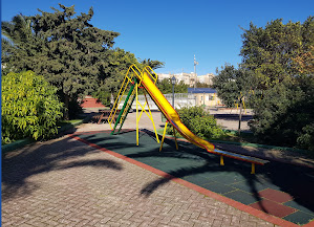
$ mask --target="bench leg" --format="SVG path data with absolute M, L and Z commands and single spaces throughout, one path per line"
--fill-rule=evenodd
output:
M 101 121 L 104 115 L 105 114 L 102 114 L 99 119 L 98 123 L 99 125 Z
M 220 165 L 223 166 L 224 166 L 224 159 L 222 155 L 220 157 Z
M 251 174 L 255 174 L 255 163 L 252 163 Z

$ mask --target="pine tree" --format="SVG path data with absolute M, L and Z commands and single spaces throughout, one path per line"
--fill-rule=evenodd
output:
M 41 14 L 31 17 L 33 30 L 34 34 L 32 39 L 17 45 L 18 53 L 14 53 L 14 58 L 10 59 L 10 64 L 17 70 L 32 70 L 37 74 L 42 75 L 52 84 L 58 88 L 58 93 L 64 103 L 66 108 L 68 108 L 70 100 L 82 94 L 92 91 L 99 86 L 99 81 L 104 79 L 103 76 L 110 74 L 110 69 L 108 60 L 111 53 L 110 51 L 114 44 L 114 39 L 120 34 L 116 32 L 103 30 L 94 27 L 89 23 L 94 13 L 92 7 L 88 12 L 75 17 L 74 6 L 69 7 L 59 4 L 61 10 L 53 8 L 53 13 L 46 12 L 39 10 Z M 68 110 L 65 114 L 65 119 L 69 119 Z

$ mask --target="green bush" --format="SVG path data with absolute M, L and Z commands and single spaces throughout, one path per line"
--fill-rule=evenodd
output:
M 314 79 L 309 77 L 305 79 L 301 78 L 298 80 L 305 80 L 301 87 L 291 84 L 286 85 L 282 84 L 277 85 L 263 92 L 263 97 L 256 100 L 254 109 L 255 113 L 254 120 L 250 126 L 256 137 L 263 143 L 280 146 L 289 146 L 314 151 L 314 89 Z
M 202 107 L 196 107 L 186 108 L 186 107 L 179 110 L 178 109 L 178 113 L 183 124 L 187 126 L 190 130 L 192 132 L 196 135 L 204 139 L 217 139 L 221 137 L 224 133 L 222 129 L 218 126 L 216 120 L 213 116 L 206 113 Z M 173 129 L 172 125 L 169 124 L 167 128 L 167 134 L 173 135 Z
M 2 76 L 2 144 L 6 144 L 14 140 L 30 137 L 36 140 L 41 139 L 46 139 L 57 133 L 57 122 L 61 119 L 63 106 L 59 101 L 56 94 L 56 88 L 48 84 L 42 76 L 38 76 L 32 71 L 16 73 L 12 72 L 6 75 Z
M 314 123 L 310 124 L 312 125 L 308 125 L 303 128 L 302 133 L 297 139 L 298 146 L 303 149 L 308 149 L 306 150 L 314 151 Z

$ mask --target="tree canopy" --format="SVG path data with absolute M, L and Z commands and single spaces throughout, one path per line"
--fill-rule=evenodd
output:
M 255 82 L 254 77 L 250 71 L 242 69 L 237 69 L 231 65 L 227 65 L 220 70 L 220 72 L 217 68 L 217 76 L 213 78 L 213 87 L 217 90 L 218 96 L 222 99 L 223 103 L 229 107 L 233 106 L 235 100 L 242 99 L 251 90 L 255 87 Z
M 114 39 L 120 35 L 117 32 L 104 30 L 94 27 L 90 22 L 94 14 L 92 6 L 87 13 L 82 13 L 78 16 L 74 10 L 74 6 L 69 7 L 59 4 L 60 9 L 52 8 L 53 12 L 45 12 L 40 9 L 38 15 L 27 17 L 21 15 L 15 16 L 11 22 L 2 22 L 2 26 L 3 34 L 8 38 L 2 40 L 3 47 L 2 52 L 3 61 L 6 71 L 13 71 L 31 70 L 40 75 L 43 75 L 50 83 L 58 88 L 58 94 L 60 98 L 65 104 L 67 110 L 69 107 L 69 102 L 76 99 L 79 96 L 99 90 L 103 91 L 108 94 L 114 93 L 118 90 L 126 71 L 130 65 L 135 64 L 139 66 L 145 65 L 149 65 L 154 68 L 160 67 L 164 64 L 158 61 L 149 59 L 139 63 L 134 54 L 130 53 L 118 48 L 113 50 Z M 68 118 L 68 112 L 65 112 L 65 118 Z
M 169 79 L 164 79 L 160 81 L 157 81 L 156 85 L 163 94 L 168 94 L 172 93 L 172 85 L 170 77 Z M 177 81 L 174 87 L 174 92 L 177 93 L 187 93 L 188 91 L 188 85 L 184 84 L 184 82 L 182 81 Z
M 225 101 L 227 105 L 232 105 L 232 103 L 240 93 L 249 97 L 255 114 L 251 127 L 256 136 L 262 141 L 272 144 L 290 146 L 297 146 L 306 149 L 314 150 L 314 127 L 313 123 L 314 119 L 314 60 L 314 17 L 310 15 L 304 23 L 298 22 L 289 22 L 285 24 L 279 19 L 268 22 L 265 27 L 258 27 L 251 23 L 249 29 L 245 30 L 242 36 L 243 40 L 243 45 L 240 54 L 243 58 L 242 62 L 237 70 L 232 66 L 225 66 L 222 70 L 217 72 L 218 76 L 214 80 L 214 85 L 218 91 L 218 95 Z
M 297 73 L 293 59 L 298 57 L 301 54 L 309 51 L 311 46 L 313 46 L 314 38 L 313 32 L 314 26 L 314 17 L 310 16 L 303 24 L 299 22 L 293 23 L 291 21 L 284 25 L 281 18 L 267 23 L 265 27 L 258 27 L 251 23 L 248 30 L 243 29 L 245 33 L 242 35 L 243 45 L 240 54 L 243 58 L 242 67 L 254 72 L 258 82 L 258 89 L 267 89 L 286 80 L 290 83 L 289 81 L 293 79 L 293 76 Z
M 102 75 L 109 73 L 108 64 L 108 53 L 114 44 L 114 40 L 120 33 L 103 30 L 94 27 L 89 22 L 94 14 L 92 7 L 88 12 L 75 17 L 74 6 L 68 7 L 59 4 L 61 10 L 53 8 L 54 13 L 46 12 L 39 10 L 40 14 L 25 19 L 32 22 L 33 36 L 26 39 L 21 39 L 23 32 L 11 32 L 12 28 L 6 34 L 11 38 L 16 47 L 15 52 L 6 54 L 10 57 L 7 64 L 17 70 L 31 70 L 40 75 L 44 75 L 47 80 L 58 88 L 58 93 L 67 107 L 70 99 L 79 95 L 90 91 L 97 86 L 98 82 Z M 4 22 L 1 27 L 9 27 L 10 23 Z M 20 27 L 14 26 L 18 31 Z

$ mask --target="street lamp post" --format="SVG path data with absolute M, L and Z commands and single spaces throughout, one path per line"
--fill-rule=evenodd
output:
M 172 88 L 172 94 L 173 92 L 172 101 L 172 105 L 174 108 L 174 86 L 176 82 L 176 78 L 174 76 L 171 78 Z
M 195 90 L 197 83 L 196 69 L 196 65 L 198 65 L 198 62 L 197 62 L 194 54 L 194 90 Z

